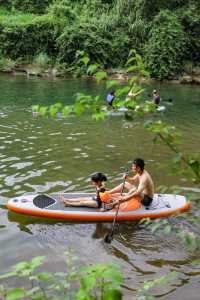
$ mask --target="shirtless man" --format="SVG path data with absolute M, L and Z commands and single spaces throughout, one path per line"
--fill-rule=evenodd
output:
M 124 175 L 125 183 L 124 187 L 128 190 L 128 193 L 119 197 L 116 202 L 116 203 L 120 203 L 131 200 L 134 196 L 140 196 L 141 198 L 141 203 L 145 206 L 149 206 L 151 203 L 153 199 L 154 191 L 154 185 L 151 177 L 149 173 L 145 170 L 144 169 L 145 164 L 143 159 L 139 158 L 135 158 L 132 164 L 132 171 L 137 174 L 133 177 L 129 177 L 128 175 Z M 108 192 L 111 194 L 121 192 L 123 185 L 124 184 L 121 184 Z
M 133 92 L 133 89 L 131 89 L 128 94 L 126 98 L 126 101 L 132 100 L 143 92 L 143 90 L 142 89 L 137 92 Z

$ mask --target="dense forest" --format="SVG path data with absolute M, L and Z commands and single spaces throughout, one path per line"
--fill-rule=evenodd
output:
M 194 0 L 78 0 L 1 0 L 0 5 L 0 68 L 2 69 L 7 65 L 13 66 L 24 63 L 38 63 L 52 66 L 69 71 L 75 69 L 78 63 L 77 50 L 83 50 L 90 58 L 92 62 L 99 63 L 102 67 L 107 69 L 111 68 L 118 69 L 122 67 L 126 61 L 130 49 L 136 49 L 144 58 L 145 63 L 152 77 L 160 79 L 176 78 L 183 72 L 187 73 L 200 69 L 200 0 Z

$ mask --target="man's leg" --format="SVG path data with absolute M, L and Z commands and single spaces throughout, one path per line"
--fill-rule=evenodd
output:
M 123 187 L 123 183 L 120 184 L 114 188 L 107 192 L 111 193 L 109 194 L 117 193 L 121 193 Z M 137 188 L 131 184 L 127 182 L 125 182 L 124 187 L 124 188 L 128 190 L 128 192 L 134 188 L 135 189 Z

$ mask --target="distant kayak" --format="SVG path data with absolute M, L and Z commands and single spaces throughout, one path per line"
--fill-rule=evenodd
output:
M 111 110 L 109 110 L 107 111 L 108 115 L 115 116 L 119 116 L 124 115 L 124 113 L 128 112 L 132 112 L 134 111 L 132 108 L 132 110 L 122 106 L 123 107 L 116 107 Z M 156 112 L 164 112 L 166 110 L 166 106 L 162 105 L 161 105 L 156 108 Z M 137 107 L 137 105 L 135 110 L 136 111 L 138 110 L 136 109 L 140 107 L 140 106 Z
M 157 107 L 156 110 L 158 112 L 162 112 L 166 110 L 166 106 L 163 106 L 161 105 Z
M 7 208 L 12 211 L 23 214 L 56 219 L 61 219 L 83 221 L 95 221 L 99 222 L 104 221 L 111 221 L 114 219 L 116 212 L 116 208 L 103 212 L 98 208 L 79 207 L 65 206 L 59 199 L 61 195 L 67 198 L 74 199 L 82 197 L 90 197 L 94 196 L 94 193 L 54 193 L 56 194 L 44 195 L 33 194 L 31 195 L 23 195 L 9 200 L 7 204 Z M 128 201 L 121 204 L 117 218 L 120 221 L 127 221 L 136 220 L 144 218 L 160 218 L 187 211 L 190 207 L 190 203 L 186 201 L 185 197 L 180 195 L 164 194 L 155 194 L 152 204 L 148 207 L 144 207 L 140 202 L 138 196 Z

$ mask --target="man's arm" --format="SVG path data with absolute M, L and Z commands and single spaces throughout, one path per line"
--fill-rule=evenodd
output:
M 127 175 L 126 174 L 125 179 L 126 181 L 131 184 L 139 184 L 139 176 L 137 175 L 133 176 L 135 177 L 130 177 Z
M 139 185 L 137 189 L 135 190 L 132 191 L 134 192 L 131 192 L 127 195 L 120 197 L 119 200 L 120 203 L 128 201 L 134 197 L 137 196 L 141 195 L 141 194 L 144 190 L 146 185 L 145 182 L 145 180 L 141 180 Z

